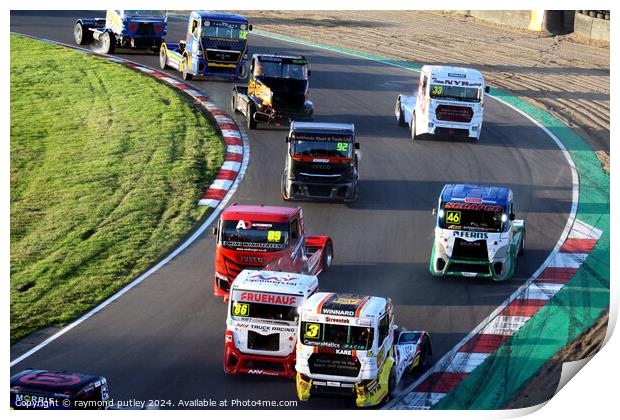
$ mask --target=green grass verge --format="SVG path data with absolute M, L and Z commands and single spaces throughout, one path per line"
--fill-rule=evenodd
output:
M 117 64 L 62 47 L 11 34 L 10 177 L 10 243 L 11 343 L 44 327 L 62 325 L 88 310 L 125 285 L 159 259 L 194 229 L 207 210 L 197 206 L 202 187 L 209 184 L 223 161 L 223 144 L 217 132 L 187 98 L 169 87 Z

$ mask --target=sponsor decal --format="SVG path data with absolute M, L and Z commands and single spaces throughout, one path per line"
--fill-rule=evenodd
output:
M 277 376 L 277 373 L 273 372 L 266 371 L 261 369 L 250 369 L 249 371 L 248 369 L 248 374 L 264 375 L 273 376 Z
M 448 76 L 454 78 L 466 78 L 466 76 L 465 74 L 457 73 L 448 73 Z
M 488 233 L 484 232 L 463 231 L 457 231 L 453 233 L 455 237 L 467 238 L 482 239 L 487 239 L 488 237 Z
M 248 302 L 263 303 L 283 305 L 296 306 L 298 302 L 296 296 L 286 295 L 276 295 L 254 292 L 241 292 L 241 300 Z
M 329 163 L 329 159 L 325 158 L 315 158 L 311 161 L 315 162 L 320 163 Z
M 247 256 L 243 255 L 239 257 L 239 259 L 241 262 L 252 263 L 257 263 L 262 264 L 264 263 L 264 259 L 263 257 Z
M 473 203 L 451 202 L 447 202 L 443 205 L 445 209 L 455 209 L 466 210 L 481 211 L 498 212 L 504 209 L 502 205 L 493 205 Z
M 483 83 L 479 82 L 475 82 L 464 80 L 451 80 L 447 79 L 443 80 L 433 77 L 431 82 L 450 86 L 474 87 L 481 87 Z
M 334 134 L 316 134 L 294 133 L 292 137 L 294 140 L 301 141 L 327 141 L 342 142 L 348 145 L 348 142 L 351 141 L 351 136 L 345 136 Z
M 325 319 L 325 322 L 329 323 L 344 324 L 349 324 L 350 320 L 346 318 L 335 318 L 327 316 Z
M 347 316 L 351 317 L 355 316 L 355 311 L 351 310 L 332 309 L 328 308 L 323 308 L 321 311 L 322 314 L 329 315 L 334 315 Z

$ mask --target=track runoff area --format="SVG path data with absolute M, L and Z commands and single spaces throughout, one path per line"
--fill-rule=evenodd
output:
M 412 92 L 418 78 L 411 71 L 335 51 L 263 36 L 250 37 L 250 51 L 307 55 L 313 71 L 310 86 L 316 121 L 354 122 L 363 153 L 360 169 L 361 198 L 353 205 L 302 204 L 308 230 L 328 234 L 334 239 L 335 259 L 331 270 L 320 275 L 321 289 L 393 297 L 397 321 L 406 327 L 430 331 L 437 367 L 401 386 L 402 396 L 417 392 L 441 394 L 440 390 L 419 387 L 430 376 L 450 370 L 437 370 L 476 335 L 498 332 L 484 327 L 485 322 L 494 320 L 516 300 L 549 268 L 576 269 L 570 259 L 557 256 L 567 250 L 564 240 L 581 239 L 575 226 L 576 188 L 573 163 L 541 127 L 515 108 L 490 100 L 485 111 L 485 127 L 479 143 L 428 141 L 412 143 L 406 131 L 397 126 L 393 115 L 394 99 L 400 92 Z M 114 300 L 114 310 L 106 307 L 27 357 L 11 365 L 12 374 L 35 363 L 42 368 L 104 373 L 107 378 L 115 398 L 187 400 L 202 397 L 214 399 L 296 400 L 295 387 L 291 382 L 254 377 L 229 377 L 222 370 L 225 306 L 211 295 L 214 246 L 212 237 L 200 235 L 169 263 L 158 267 L 156 275 Z M 528 223 L 528 256 L 520 260 L 514 279 L 500 283 L 468 279 L 432 279 L 427 270 L 434 220 L 430 212 L 444 183 L 453 181 L 502 184 L 514 189 L 516 213 Z M 247 204 L 256 203 L 282 205 L 279 195 L 279 179 L 284 158 L 284 130 L 261 129 L 249 134 L 252 153 L 243 182 L 239 184 L 232 201 Z M 47 16 L 56 25 L 67 28 L 66 34 L 38 24 L 40 18 L 24 13 L 11 16 L 12 30 L 70 44 L 77 13 L 61 12 Z M 207 92 L 211 102 L 226 110 L 230 99 L 231 83 L 198 80 L 188 83 L 197 92 Z M 297 406 L 303 408 L 353 408 L 344 401 L 318 399 Z M 142 66 L 157 66 L 157 56 L 117 53 Z M 171 18 L 167 39 L 184 39 L 185 23 Z M 405 404 L 412 408 L 436 402 L 428 398 L 409 399 Z M 169 376 L 183 378 L 184 386 L 174 385 Z M 147 367 L 143 355 L 152 355 Z M 200 389 L 211 389 L 205 397 Z M 245 121 L 235 116 L 239 125 Z M 179 73 L 168 71 L 173 78 Z

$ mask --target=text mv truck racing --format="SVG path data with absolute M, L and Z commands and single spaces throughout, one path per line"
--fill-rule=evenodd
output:
M 435 238 L 430 260 L 429 269 L 433 276 L 445 276 L 486 277 L 495 280 L 506 280 L 513 276 L 518 254 L 523 254 L 525 247 L 525 225 L 523 220 L 515 220 L 512 190 L 502 187 L 484 186 L 464 184 L 448 184 L 442 189 L 436 213 Z
M 241 205 L 233 204 L 223 211 L 214 232 L 217 236 L 215 263 L 214 294 L 228 299 L 231 284 L 242 270 L 268 270 L 317 275 L 331 265 L 333 254 L 332 240 L 327 236 L 308 236 L 306 233 L 302 208 L 295 208 L 255 205 Z
M 255 129 L 259 120 L 268 124 L 279 124 L 302 120 L 311 120 L 313 113 L 313 103 L 307 99 L 309 70 L 308 71 L 308 60 L 303 56 L 288 56 L 268 54 L 254 54 L 250 66 L 250 73 L 248 86 L 234 86 L 231 101 L 231 108 L 233 112 L 240 112 L 246 117 L 248 129 Z
M 282 272 L 243 270 L 233 282 L 230 292 L 225 340 L 224 371 L 229 374 L 247 374 L 294 377 L 295 353 L 301 308 L 303 304 L 318 289 L 318 280 L 316 276 Z
M 185 40 L 181 40 L 177 43 L 163 43 L 160 52 L 160 67 L 164 69 L 171 67 L 182 72 L 183 80 L 190 80 L 194 76 L 218 76 L 238 79 L 246 77 L 247 43 L 247 36 L 252 27 L 246 18 L 237 14 L 223 12 L 195 11 L 190 14 Z
M 281 186 L 282 197 L 286 200 L 334 200 L 348 202 L 356 201 L 358 195 L 358 158 L 356 150 L 360 146 L 355 140 L 355 130 L 353 124 L 304 122 L 292 122 L 287 140 L 288 150 Z
M 432 353 L 430 337 L 426 331 L 401 331 L 395 328 L 392 299 L 379 297 L 319 292 L 315 294 L 303 305 L 296 357 L 296 387 L 299 400 L 306 401 L 316 393 L 353 398 L 358 407 L 375 406 L 389 399 L 404 374 L 426 364 Z
M 399 125 L 409 127 L 413 141 L 422 135 L 434 135 L 440 137 L 455 137 L 479 140 L 483 121 L 484 99 L 484 93 L 490 91 L 485 85 L 484 76 L 477 70 L 457 67 L 424 65 L 421 70 L 416 95 L 399 95 L 396 101 L 395 113 Z

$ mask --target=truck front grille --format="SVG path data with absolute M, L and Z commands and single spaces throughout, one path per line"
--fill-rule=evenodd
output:
M 456 122 L 469 123 L 473 117 L 473 112 L 472 108 L 468 107 L 449 105 L 439 105 L 435 112 L 438 120 Z
M 275 351 L 279 350 L 280 337 L 279 333 L 277 333 L 266 335 L 262 335 L 256 332 L 252 331 L 248 331 L 248 348 L 254 350 Z
M 453 258 L 458 258 L 482 260 L 488 260 L 488 252 L 487 247 L 486 240 L 480 240 L 469 242 L 461 238 L 455 238 L 453 250 L 452 255 Z
M 338 376 L 349 377 L 357 377 L 361 367 L 359 360 L 355 357 L 348 355 L 344 355 L 325 353 L 313 353 L 308 360 L 309 368 L 311 374 L 318 374 Z

